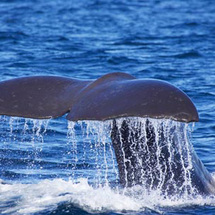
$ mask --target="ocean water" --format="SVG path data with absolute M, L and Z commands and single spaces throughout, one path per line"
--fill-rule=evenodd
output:
M 192 132 L 189 141 L 193 146 L 198 156 L 212 175 L 215 173 L 215 107 L 214 103 L 215 97 L 215 5 L 213 0 L 158 0 L 144 1 L 136 0 L 132 1 L 124 0 L 120 1 L 108 0 L 52 0 L 48 1 L 36 0 L 0 0 L 0 73 L 1 81 L 19 77 L 37 75 L 52 75 L 84 79 L 94 79 L 111 72 L 126 72 L 138 78 L 154 78 L 167 81 L 185 91 L 195 104 L 199 113 L 200 122 L 188 126 Z M 58 119 L 44 120 L 35 120 L 12 117 L 1 116 L 0 121 L 0 214 L 105 214 L 109 215 L 122 214 L 142 215 L 147 214 L 215 214 L 215 200 L 213 196 L 204 197 L 198 195 L 194 197 L 186 196 L 175 198 L 169 198 L 160 194 L 158 190 L 148 192 L 139 186 L 124 190 L 119 184 L 118 173 L 114 152 L 111 145 L 109 123 L 93 122 L 80 122 L 75 124 L 67 121 L 64 116 Z

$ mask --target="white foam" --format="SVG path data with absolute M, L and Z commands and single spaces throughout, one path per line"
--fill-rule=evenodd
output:
M 140 202 L 138 202 L 130 197 L 119 193 L 108 186 L 98 188 L 94 188 L 88 184 L 87 179 L 80 179 L 79 182 L 75 183 L 71 180 L 67 181 L 60 179 L 53 180 L 44 180 L 36 184 L 0 184 L 0 199 L 1 205 L 12 199 L 16 199 L 16 206 L 9 208 L 2 212 L 3 213 L 29 214 L 42 211 L 46 209 L 53 209 L 60 203 L 66 202 L 70 202 L 78 206 L 83 209 L 90 211 L 116 211 L 129 210 L 136 211 L 140 210 L 141 206 Z
M 194 199 L 189 198 L 171 199 L 165 198 L 156 191 L 148 193 L 142 187 L 138 186 L 132 188 L 119 190 L 115 189 L 111 189 L 108 185 L 102 186 L 95 188 L 88 183 L 87 179 L 81 179 L 77 182 L 70 180 L 54 179 L 56 180 L 44 180 L 36 184 L 0 184 L 0 201 L 2 205 L 7 204 L 7 201 L 15 200 L 16 204 L 15 206 L 5 209 L 2 214 L 12 213 L 10 214 L 29 214 L 41 212 L 45 210 L 54 210 L 59 204 L 70 203 L 75 205 L 80 208 L 89 212 L 94 213 L 109 211 L 120 212 L 124 211 L 137 212 L 144 211 L 147 207 L 158 212 L 162 213 L 161 207 L 181 207 L 195 205 L 215 205 L 215 200 L 213 196 L 206 197 L 198 196 Z

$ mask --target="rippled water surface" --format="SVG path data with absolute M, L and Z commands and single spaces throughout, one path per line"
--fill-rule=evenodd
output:
M 154 78 L 168 81 L 186 92 L 194 102 L 199 112 L 200 120 L 194 127 L 191 141 L 197 154 L 212 175 L 215 171 L 215 128 L 214 124 L 215 114 L 215 36 L 215 5 L 213 0 L 161 0 L 144 1 L 82 0 L 53 0 L 49 1 L 35 0 L 1 0 L 0 5 L 0 68 L 1 81 L 23 76 L 40 75 L 54 75 L 86 79 L 95 79 L 107 73 L 114 72 L 126 72 L 138 78 Z M 7 214 L 133 214 L 215 214 L 215 201 L 213 196 L 204 198 L 199 196 L 194 199 L 164 199 L 156 191 L 149 194 L 139 187 L 124 189 L 119 186 L 117 168 L 115 158 L 106 124 L 83 123 L 74 125 L 67 122 L 64 116 L 58 119 L 40 121 L 20 118 L 13 118 L 2 116 L 0 120 L 0 213 Z

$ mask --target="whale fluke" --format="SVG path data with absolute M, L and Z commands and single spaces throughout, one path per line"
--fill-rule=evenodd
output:
M 44 118 L 55 118 L 63 115 L 68 112 L 67 119 L 72 121 L 85 120 L 105 120 L 123 117 L 135 116 L 157 118 L 167 118 L 183 122 L 187 122 L 198 121 L 198 114 L 194 105 L 187 95 L 177 88 L 167 82 L 151 79 L 138 79 L 126 73 L 110 73 L 96 80 L 88 81 L 52 76 L 40 76 L 19 78 L 1 82 L 0 85 L 0 115 L 16 116 L 41 119 Z
M 37 76 L 33 77 L 28 77 L 18 78 L 6 81 L 0 82 L 0 114 L 3 115 L 23 117 L 41 119 L 54 118 L 59 117 L 68 112 L 71 106 L 76 95 L 84 87 L 90 82 L 86 81 L 81 81 L 67 78 L 51 76 Z
M 75 121 L 80 120 L 105 120 L 123 117 L 136 116 L 140 117 L 163 118 L 167 118 L 183 122 L 198 121 L 198 114 L 194 105 L 187 95 L 177 88 L 164 81 L 149 79 L 137 79 L 131 76 L 124 76 L 120 79 L 115 72 L 114 74 L 109 74 L 100 78 L 89 85 L 81 92 L 76 101 L 72 106 L 67 118 L 69 120 Z
M 213 178 L 195 154 L 187 138 L 186 127 L 188 122 L 194 122 L 199 120 L 198 113 L 194 105 L 188 96 L 178 88 L 164 81 L 152 79 L 137 79 L 131 75 L 124 73 L 111 73 L 101 77 L 96 80 L 81 80 L 52 76 L 40 76 L 19 78 L 6 81 L 0 82 L 0 115 L 6 115 L 42 119 L 59 117 L 68 112 L 67 119 L 72 121 L 85 120 L 98 120 L 102 121 L 112 119 L 111 124 L 111 139 L 115 153 L 119 171 L 119 179 L 121 184 L 126 187 L 137 185 L 144 185 L 149 186 L 153 189 L 161 189 L 168 194 L 187 193 L 193 195 L 193 190 L 198 191 L 195 193 L 208 194 L 215 194 L 215 182 Z M 150 118 L 161 119 L 159 118 L 171 119 L 168 127 L 162 120 L 155 120 Z M 140 117 L 147 118 L 138 122 Z M 131 119 L 137 120 L 136 125 Z M 185 122 L 187 123 L 179 123 L 175 121 Z

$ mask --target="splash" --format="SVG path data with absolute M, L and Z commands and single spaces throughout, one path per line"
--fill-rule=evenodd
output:
M 12 213 L 16 212 L 18 214 L 29 214 L 37 212 L 47 210 L 45 209 L 53 210 L 57 204 L 64 202 L 69 202 L 78 206 L 90 212 L 103 211 L 123 211 L 121 210 L 134 211 L 141 209 L 141 204 L 134 199 L 130 198 L 129 196 L 123 195 L 113 190 L 108 186 L 104 186 L 99 188 L 94 188 L 88 183 L 86 179 L 80 179 L 75 183 L 70 180 L 69 181 L 65 181 L 61 179 L 56 179 L 51 181 L 49 180 L 44 180 L 37 184 L 29 185 L 25 184 L 7 185 L 0 185 L 1 193 L 0 198 L 1 204 L 7 204 L 7 201 L 11 201 L 11 199 L 16 199 L 17 204 L 13 207 L 4 211 L 4 213 Z
M 120 180 L 123 185 L 127 187 L 133 186 L 137 184 L 140 184 L 146 187 L 150 191 L 155 189 L 167 196 L 171 193 L 177 194 L 179 193 L 188 196 L 192 193 L 194 195 L 198 192 L 193 185 L 191 176 L 193 169 L 193 161 L 192 157 L 194 153 L 192 145 L 190 144 L 188 130 L 188 124 L 178 122 L 170 120 L 156 119 L 132 118 L 128 118 L 124 119 L 119 119 L 113 122 L 112 137 L 113 146 L 117 156 L 120 172 Z
M 31 214 L 55 211 L 59 205 L 63 205 L 65 212 L 67 209 L 68 205 L 75 205 L 75 207 L 93 214 L 102 213 L 113 211 L 120 214 L 129 213 L 136 214 L 143 213 L 147 211 L 156 212 L 156 214 L 163 214 L 169 207 L 173 208 L 190 207 L 198 205 L 199 206 L 204 206 L 206 205 L 215 206 L 215 199 L 211 196 L 206 197 L 198 196 L 194 199 L 170 199 L 160 196 L 157 191 L 153 191 L 149 194 L 140 186 L 135 186 L 131 188 L 117 190 L 113 189 L 106 185 L 95 188 L 88 182 L 86 178 L 81 178 L 75 182 L 71 180 L 56 179 L 52 180 L 44 180 L 34 184 L 0 184 L 0 198 L 1 206 L 0 213 L 5 214 L 29 215 Z M 9 209 L 6 205 L 10 204 Z
M 104 183 L 107 185 L 111 182 L 119 180 L 125 187 L 129 187 L 138 184 L 145 186 L 149 191 L 156 189 L 162 192 L 165 188 L 165 195 L 168 195 L 169 190 L 173 190 L 183 192 L 186 196 L 191 193 L 195 193 L 195 187 L 192 186 L 191 179 L 191 172 L 193 168 L 192 158 L 193 150 L 189 140 L 188 124 L 178 122 L 170 120 L 153 119 L 147 118 L 132 117 L 124 119 L 111 120 L 103 122 L 97 121 L 90 121 L 68 122 L 67 135 L 65 146 L 66 150 L 63 155 L 71 170 L 70 178 L 74 181 L 81 177 L 85 177 L 97 187 Z M 7 119 L 8 121 L 8 128 L 10 140 L 6 139 L 10 144 L 14 142 L 33 148 L 34 154 L 34 159 L 39 160 L 44 147 L 44 138 L 48 129 L 49 120 L 39 120 L 23 119 L 11 117 L 12 118 L 1 117 L 5 126 Z M 80 174 L 80 164 L 86 164 L 86 169 L 90 173 L 93 169 L 93 174 Z M 180 175 L 176 175 L 175 168 L 180 168 Z M 174 188 L 179 181 L 178 189 Z M 88 169 L 87 165 L 93 167 Z M 55 126 L 56 121 L 54 125 L 50 125 L 51 127 Z
M 32 178 L 28 180 L 29 185 L 21 178 L 10 183 L 4 183 L 0 180 L 0 200 L 2 208 L 2 213 L 30 214 L 46 210 L 55 210 L 58 205 L 66 202 L 76 205 L 81 208 L 92 213 L 97 212 L 113 211 L 117 212 L 124 211 L 144 211 L 148 208 L 162 214 L 163 207 L 178 207 L 190 205 L 202 205 L 207 204 L 214 205 L 214 200 L 212 196 L 204 197 L 200 195 L 192 181 L 192 173 L 195 168 L 193 161 L 195 154 L 189 139 L 192 127 L 187 124 L 168 120 L 154 119 L 134 117 L 130 118 L 111 120 L 103 122 L 93 121 L 68 122 L 68 128 L 62 128 L 66 122 L 51 120 L 36 120 L 1 117 L 1 148 L 31 151 L 31 159 L 27 159 L 26 165 L 17 171 L 22 172 L 24 168 L 26 175 L 34 173 Z M 13 201 L 13 207 L 5 207 Z M 43 175 L 35 180 L 35 175 Z M 49 177 L 55 173 L 54 179 Z M 180 170 L 178 175 L 176 170 Z

